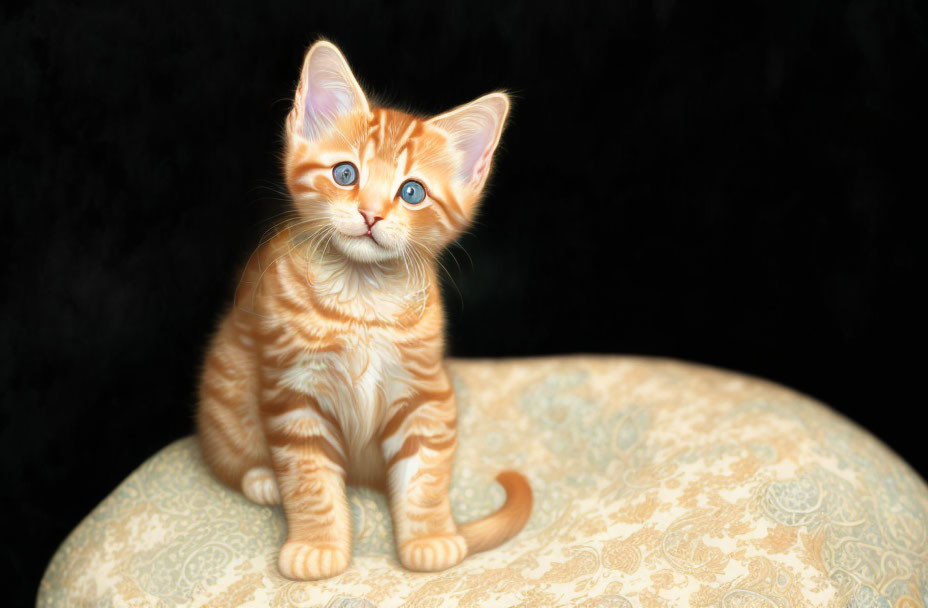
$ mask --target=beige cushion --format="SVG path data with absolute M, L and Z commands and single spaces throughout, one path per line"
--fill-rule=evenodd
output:
M 409 573 L 397 564 L 384 497 L 365 489 L 350 492 L 355 534 L 353 563 L 344 575 L 320 582 L 294 582 L 279 576 L 275 558 L 285 532 L 281 509 L 255 506 L 210 478 L 190 437 L 171 444 L 140 467 L 87 517 L 56 553 L 40 587 L 38 606 L 267 606 L 294 607 L 435 606 L 742 607 L 843 606 L 886 608 L 923 606 L 928 598 L 928 487 L 908 466 L 873 437 L 815 401 L 774 384 L 718 370 L 666 360 L 608 357 L 566 357 L 528 360 L 453 362 L 461 435 L 452 498 L 459 521 L 481 517 L 502 503 L 503 491 L 492 481 L 497 470 L 512 467 L 527 473 L 536 495 L 536 505 L 526 529 L 503 547 L 473 556 L 448 571 L 433 574 Z

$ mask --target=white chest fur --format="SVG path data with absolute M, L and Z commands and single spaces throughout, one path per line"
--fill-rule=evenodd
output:
M 422 274 L 414 273 L 410 275 L 381 268 L 374 265 L 358 266 L 341 259 L 334 262 L 321 262 L 313 267 L 312 286 L 317 299 L 331 308 L 336 309 L 354 318 L 372 321 L 389 322 L 413 309 L 422 313 L 427 299 L 427 285 Z
M 364 271 L 335 264 L 315 266 L 310 276 L 315 299 L 344 317 L 345 321 L 333 322 L 332 333 L 337 336 L 337 348 L 315 353 L 311 345 L 285 369 L 281 370 L 279 382 L 287 388 L 314 397 L 322 409 L 334 416 L 338 422 L 352 462 L 366 461 L 365 450 L 376 448 L 379 452 L 378 436 L 391 405 L 408 397 L 411 392 L 412 376 L 403 363 L 398 341 L 404 337 L 397 333 L 400 329 L 390 322 L 400 315 L 409 314 L 410 306 L 424 307 L 427 290 L 423 287 L 411 291 L 408 278 L 392 277 L 372 269 Z M 298 318 L 289 322 L 301 323 Z
M 361 330 L 342 335 L 343 348 L 335 352 L 307 353 L 300 356 L 295 363 L 281 373 L 281 383 L 291 389 L 314 397 L 322 408 L 337 418 L 348 446 L 365 446 L 377 435 L 389 405 L 404 397 L 408 392 L 410 376 L 402 364 L 399 351 L 390 338 L 382 332 Z

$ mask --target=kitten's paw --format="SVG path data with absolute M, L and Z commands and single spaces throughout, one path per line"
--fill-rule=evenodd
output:
M 276 505 L 282 503 L 277 485 L 276 478 L 272 470 L 267 467 L 255 467 L 246 472 L 242 479 L 241 486 L 243 494 L 251 501 L 261 505 Z
M 321 543 L 312 543 L 300 541 L 287 541 L 282 547 L 279 555 L 278 566 L 280 573 L 287 578 L 298 580 L 316 580 L 332 577 L 344 572 L 350 562 L 350 553 L 344 549 L 331 544 Z
M 467 554 L 467 547 L 464 538 L 457 534 L 441 534 L 416 538 L 403 543 L 398 550 L 399 558 L 404 567 L 410 570 L 430 572 L 443 570 L 459 563 Z

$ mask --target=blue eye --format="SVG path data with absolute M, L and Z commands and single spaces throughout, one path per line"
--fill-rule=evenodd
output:
M 400 195 L 403 200 L 408 203 L 414 205 L 421 203 L 425 199 L 426 194 L 424 186 L 419 182 L 412 180 L 408 180 L 400 187 Z
M 333 170 L 333 178 L 338 185 L 345 186 L 350 186 L 356 183 L 358 174 L 356 167 L 351 162 L 344 162 L 335 166 Z

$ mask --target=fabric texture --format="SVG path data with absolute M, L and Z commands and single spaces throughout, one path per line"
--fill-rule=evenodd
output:
M 459 406 L 460 439 L 451 497 L 458 522 L 481 517 L 502 504 L 503 491 L 492 479 L 504 467 L 525 472 L 535 492 L 535 506 L 527 527 L 510 542 L 437 574 L 405 572 L 396 559 L 387 507 L 383 496 L 365 489 L 349 491 L 355 538 L 352 564 L 343 575 L 316 583 L 283 579 L 276 570 L 276 555 L 286 533 L 281 509 L 254 505 L 214 480 L 206 470 L 192 438 L 181 439 L 148 460 L 95 509 L 67 539 L 52 560 L 39 589 L 38 606 L 269 606 L 274 607 L 463 606 L 706 607 L 833 607 L 914 608 L 928 604 L 928 487 L 908 466 L 876 439 L 814 400 L 771 383 L 715 369 L 668 360 L 620 357 L 562 357 L 541 359 L 451 362 Z

